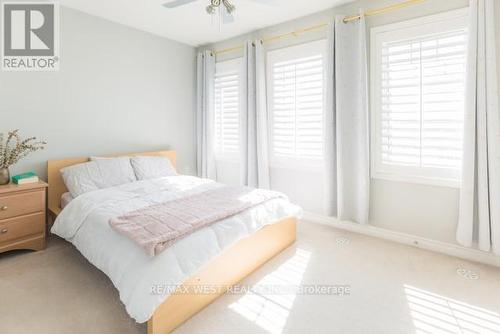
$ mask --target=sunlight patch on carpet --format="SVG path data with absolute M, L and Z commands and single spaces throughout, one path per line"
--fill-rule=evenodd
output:
M 264 290 L 268 287 L 291 287 L 300 285 L 311 255 L 311 252 L 301 249 L 297 249 L 295 255 L 284 263 L 271 273 L 267 275 L 254 285 L 255 291 L 250 291 L 228 307 L 268 332 L 272 334 L 278 334 L 282 333 L 296 297 L 294 293 L 263 294 L 258 292 Z
M 415 328 L 417 334 L 466 334 L 470 333 L 493 334 L 500 334 L 500 314 L 495 312 L 436 294 L 408 285 L 404 286 L 406 296 Z

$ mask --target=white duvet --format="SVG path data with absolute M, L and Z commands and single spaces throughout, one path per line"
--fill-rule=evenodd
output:
M 171 176 L 158 179 L 140 181 L 119 186 L 86 193 L 72 200 L 57 217 L 51 231 L 69 241 L 94 265 L 105 273 L 112 281 L 115 287 L 119 290 L 120 298 L 130 316 L 140 323 L 146 322 L 153 314 L 156 308 L 167 298 L 168 294 L 156 294 L 152 292 L 155 286 L 174 286 L 180 284 L 226 248 L 242 238 L 250 235 L 266 225 L 288 216 L 299 216 L 302 210 L 285 199 L 274 199 L 198 231 L 183 239 L 153 258 L 149 257 L 143 250 L 126 237 L 111 229 L 108 223 L 109 219 L 143 207 L 215 188 L 222 185 L 212 181 L 189 176 Z

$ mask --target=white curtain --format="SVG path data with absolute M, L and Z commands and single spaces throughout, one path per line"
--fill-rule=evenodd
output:
M 266 86 L 265 65 L 265 57 L 261 41 L 248 41 L 245 45 L 243 64 L 243 109 L 241 115 L 240 137 L 241 167 L 241 180 L 244 185 L 260 188 L 270 188 L 268 152 L 268 138 Z
M 470 0 L 469 29 L 469 48 L 467 76 L 467 90 L 464 138 L 464 148 L 458 229 L 457 230 L 457 241 L 467 247 L 473 247 L 476 242 L 479 249 L 485 251 L 492 251 L 500 256 L 500 123 L 499 119 L 495 41 L 494 0 Z
M 368 223 L 369 207 L 369 121 L 367 91 L 368 84 L 366 44 L 366 31 L 364 18 L 350 23 L 343 23 L 343 17 L 337 17 L 334 22 L 329 28 L 328 45 L 328 53 L 327 102 L 325 126 L 326 186 L 327 214 L 334 216 L 341 220 L 347 220 L 364 224 Z
M 199 177 L 216 179 L 216 167 L 214 153 L 214 92 L 215 70 L 215 57 L 211 51 L 205 51 L 198 54 L 197 59 L 197 101 L 196 124 L 197 156 L 197 172 Z

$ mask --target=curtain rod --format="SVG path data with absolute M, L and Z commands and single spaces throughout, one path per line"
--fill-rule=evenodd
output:
M 268 37 L 261 40 L 262 43 L 268 43 L 284 39 L 290 37 L 298 37 L 302 34 L 311 32 L 318 31 L 328 26 L 328 23 L 319 23 L 319 24 L 305 28 L 279 35 Z M 427 0 L 408 0 L 400 3 L 364 12 L 364 16 L 375 16 L 381 14 L 383 14 L 407 7 L 425 2 Z M 241 50 L 245 47 L 243 44 L 224 49 L 216 50 L 214 51 L 215 55 L 219 55 L 223 54 L 230 53 Z M 348 16 L 343 19 L 344 23 L 352 22 L 361 18 L 361 15 L 351 15 L 353 16 Z
M 411 6 L 425 2 L 427 0 L 408 0 L 400 3 L 398 3 L 384 7 L 368 11 L 364 13 L 364 16 L 374 16 L 378 15 L 383 14 L 397 10 Z M 343 22 L 346 23 L 357 20 L 361 18 L 361 15 L 352 15 L 354 16 L 349 16 L 343 19 Z

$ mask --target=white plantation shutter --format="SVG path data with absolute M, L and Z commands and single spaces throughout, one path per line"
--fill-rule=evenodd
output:
M 305 161 L 320 161 L 323 157 L 323 139 L 325 64 L 324 54 L 325 50 L 324 40 L 270 52 L 268 62 L 268 79 L 270 90 L 269 98 L 271 123 L 271 163 L 281 160 L 290 159 Z
M 237 157 L 239 149 L 240 87 L 240 60 L 217 63 L 216 67 L 215 84 L 215 150 L 217 158 Z
M 405 37 L 405 29 L 397 29 L 397 33 L 388 32 L 379 34 L 373 56 L 377 58 L 375 62 L 374 103 L 375 121 L 374 136 L 376 137 L 374 150 L 375 158 L 375 172 L 427 178 L 458 180 L 462 161 L 463 127 L 465 100 L 465 84 L 467 53 L 467 33 L 464 20 L 463 27 L 455 20 L 449 25 L 444 22 L 424 24 L 418 28 L 409 28 Z

